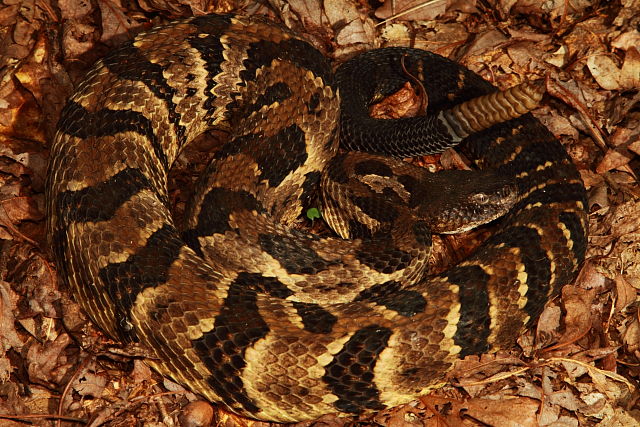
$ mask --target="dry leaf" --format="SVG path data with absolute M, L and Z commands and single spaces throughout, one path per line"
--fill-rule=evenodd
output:
M 100 8 L 102 21 L 101 24 L 102 33 L 100 39 L 101 41 L 106 42 L 112 45 L 118 45 L 132 37 L 131 30 L 139 24 L 127 16 L 121 6 L 119 0 L 106 0 L 97 2 Z
M 6 352 L 11 349 L 19 352 L 22 348 L 24 342 L 15 329 L 14 320 L 15 322 L 14 313 L 17 307 L 18 296 L 11 289 L 9 283 L 0 279 L 0 383 L 7 381 L 12 369 L 6 356 Z
M 628 164 L 630 160 L 632 160 L 635 155 L 625 148 L 620 148 L 618 149 L 612 149 L 608 150 L 601 162 L 600 162 L 596 168 L 596 173 L 602 174 L 611 170 L 616 169 Z
M 386 0 L 382 6 L 375 10 L 375 16 L 382 19 L 387 19 L 395 16 L 395 20 L 405 21 L 422 20 L 432 20 L 445 13 L 452 0 Z M 476 0 L 469 2 L 472 8 Z
M 425 110 L 422 100 L 423 99 L 419 96 L 408 81 L 402 88 L 393 94 L 385 98 L 380 102 L 372 105 L 369 110 L 370 116 L 377 119 L 395 119 L 403 117 L 414 117 Z
M 610 217 L 611 234 L 616 237 L 621 237 L 628 234 L 636 232 L 640 229 L 640 221 L 637 220 L 640 218 L 640 201 L 630 201 L 617 207 L 614 212 Z
M 372 21 L 363 17 L 353 3 L 342 0 L 324 0 L 324 9 L 330 25 L 335 31 L 335 40 L 340 46 L 363 45 L 372 46 L 375 32 L 374 26 Z
M 100 397 L 103 393 L 108 381 L 105 373 L 100 374 L 96 373 L 96 366 L 90 363 L 82 372 L 78 373 L 76 382 L 73 386 L 73 388 L 80 396 L 92 398 Z
M 637 29 L 633 29 L 630 31 L 624 32 L 611 41 L 612 47 L 626 51 L 632 48 L 637 48 L 637 46 L 640 46 L 640 33 Z
M 537 414 L 540 407 L 540 402 L 536 400 L 524 397 L 516 398 L 505 398 L 497 400 L 476 398 L 468 400 L 465 405 L 467 410 L 466 415 L 488 425 L 501 426 L 507 427 L 511 426 L 516 427 L 538 427 Z
M 52 342 L 48 342 L 41 344 L 37 342 L 32 342 L 27 353 L 27 368 L 30 380 L 44 385 L 55 384 L 65 375 L 60 375 L 59 371 L 63 366 L 60 362 L 59 357 L 65 357 L 61 354 L 71 341 L 69 335 L 62 333 Z M 57 371 L 54 376 L 54 370 Z
M 634 302 L 638 299 L 637 289 L 632 286 L 622 274 L 617 274 L 615 278 L 616 290 L 616 295 L 617 295 L 615 307 L 616 311 L 621 311 L 630 304 Z
M 562 313 L 560 307 L 554 304 L 548 304 L 543 311 L 538 320 L 536 333 L 539 343 L 542 347 L 546 347 L 559 333 L 560 323 Z
M 593 313 L 591 305 L 596 294 L 595 290 L 586 290 L 575 286 L 569 285 L 562 288 L 562 301 L 566 311 L 565 322 L 565 331 L 558 341 L 563 344 L 572 342 L 584 336 L 591 329 L 593 320 Z
M 626 54 L 622 66 L 619 68 L 613 58 L 609 55 L 597 54 L 589 56 L 587 60 L 587 66 L 598 83 L 602 88 L 610 90 L 628 90 L 640 88 L 640 53 L 634 46 L 625 52 Z

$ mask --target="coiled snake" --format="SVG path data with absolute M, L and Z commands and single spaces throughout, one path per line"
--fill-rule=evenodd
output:
M 536 93 L 525 89 L 479 98 L 496 90 L 475 74 L 437 55 L 410 49 L 387 49 L 370 52 L 342 66 L 335 77 L 323 56 L 289 30 L 262 19 L 211 15 L 182 20 L 144 33 L 96 63 L 62 112 L 51 154 L 47 185 L 48 225 L 58 269 L 85 311 L 107 334 L 124 342 L 140 342 L 152 353 L 151 363 L 162 373 L 238 413 L 255 418 L 279 421 L 313 419 L 330 412 L 357 414 L 407 402 L 441 384 L 456 358 L 511 346 L 522 327 L 537 316 L 545 302 L 574 277 L 586 248 L 585 188 L 567 154 L 549 132 L 529 114 L 509 121 Z M 339 197 L 328 203 L 325 214 L 340 234 L 362 236 L 352 242 L 314 236 L 287 227 L 300 213 L 300 200 L 308 199 L 328 160 L 336 155 L 337 135 L 348 148 L 405 156 L 437 152 L 462 140 L 465 153 L 483 169 L 494 169 L 517 187 L 518 198 L 495 233 L 474 255 L 436 277 L 424 278 L 424 249 L 429 243 L 428 225 L 419 220 L 402 225 L 411 214 L 386 201 L 381 209 L 374 203 L 382 194 L 419 210 L 422 196 L 415 177 L 398 163 L 391 167 L 378 157 L 336 157 L 339 167 L 328 167 L 321 180 L 341 184 L 359 173 L 374 196 L 353 192 L 354 213 L 340 214 Z M 229 130 L 230 136 L 200 184 L 183 235 L 177 231 L 167 208 L 167 172 L 183 145 L 211 127 Z M 427 116 L 388 121 L 370 119 L 365 106 L 376 92 L 389 93 L 408 79 L 401 66 L 420 79 L 430 97 Z

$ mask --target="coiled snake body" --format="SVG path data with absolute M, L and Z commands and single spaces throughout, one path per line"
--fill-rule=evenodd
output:
M 313 419 L 330 412 L 357 414 L 407 402 L 441 384 L 456 358 L 510 346 L 523 326 L 538 315 L 545 302 L 573 278 L 584 257 L 586 242 L 585 190 L 574 165 L 555 138 L 530 114 L 475 132 L 473 116 L 485 104 L 478 102 L 470 115 L 452 106 L 496 90 L 475 74 L 437 55 L 409 49 L 389 49 L 370 52 L 340 68 L 336 79 L 321 54 L 288 30 L 258 18 L 212 15 L 183 20 L 143 33 L 96 64 L 64 108 L 52 148 L 47 187 L 48 226 L 58 268 L 83 308 L 107 334 L 124 342 L 140 342 L 150 350 L 154 367 L 209 399 L 245 416 L 278 421 Z M 391 204 L 376 208 L 369 197 L 355 193 L 356 213 L 342 214 L 330 203 L 326 209 L 329 223 L 338 215 L 338 233 L 344 221 L 364 223 L 355 242 L 316 237 L 287 227 L 300 212 L 300 201 L 308 197 L 330 157 L 336 156 L 339 112 L 343 111 L 340 138 L 349 148 L 407 156 L 438 151 L 462 139 L 465 152 L 483 169 L 494 168 L 517 186 L 519 198 L 495 233 L 473 256 L 438 276 L 424 279 L 424 250 L 429 238 L 420 219 L 402 227 L 399 220 L 410 215 Z M 179 234 L 167 209 L 167 172 L 182 147 L 197 135 L 214 127 L 230 131 L 229 140 L 217 155 L 189 211 L 185 232 Z M 422 81 L 429 96 L 429 115 L 394 122 L 369 119 L 365 107 L 376 90 L 388 91 L 407 80 L 400 63 Z M 393 193 L 413 207 L 421 196 L 411 173 L 373 157 L 362 157 L 348 174 L 332 165 L 321 179 L 339 183 L 357 172 L 379 193 Z M 378 176 L 393 176 L 391 184 L 382 184 Z M 339 106 L 338 82 L 343 104 Z

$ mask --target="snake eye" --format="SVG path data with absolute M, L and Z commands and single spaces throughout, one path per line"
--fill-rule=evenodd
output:
M 478 193 L 478 194 L 473 195 L 472 200 L 477 203 L 480 204 L 485 204 L 489 202 L 489 198 L 486 194 L 482 193 Z

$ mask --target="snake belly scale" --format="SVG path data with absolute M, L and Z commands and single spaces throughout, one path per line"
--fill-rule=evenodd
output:
M 58 270 L 82 307 L 106 333 L 124 343 L 138 342 L 150 350 L 152 366 L 210 400 L 249 417 L 282 422 L 313 419 L 327 413 L 360 414 L 407 402 L 439 385 L 457 358 L 511 346 L 524 326 L 537 317 L 546 301 L 573 279 L 586 249 L 585 189 L 569 157 L 552 135 L 530 114 L 463 136 L 464 125 L 437 113 L 496 90 L 467 69 L 436 55 L 408 49 L 375 50 L 339 69 L 336 77 L 322 55 L 292 32 L 260 18 L 210 15 L 182 20 L 145 32 L 96 63 L 63 110 L 52 149 L 47 184 L 48 226 Z M 414 226 L 413 237 L 391 239 L 386 247 L 374 246 L 375 257 L 362 250 L 366 238 L 336 244 L 339 239 L 314 237 L 286 227 L 300 212 L 299 200 L 307 198 L 330 158 L 336 156 L 338 135 L 349 148 L 407 156 L 440 150 L 461 140 L 466 154 L 482 168 L 497 168 L 517 185 L 520 197 L 501 222 L 496 233 L 469 258 L 436 277 L 424 278 L 422 261 L 411 261 L 412 246 L 427 238 Z M 183 145 L 211 127 L 229 131 L 230 139 L 215 159 L 226 161 L 194 203 L 186 232 L 178 233 L 168 210 L 167 172 Z M 413 75 L 422 77 L 429 99 L 429 115 L 420 118 L 380 123 L 365 115 L 373 75 L 398 75 L 400 56 Z M 369 174 L 387 171 L 377 160 L 355 165 Z M 411 201 L 412 179 L 397 179 Z M 206 247 L 214 250 L 204 261 Z M 367 203 L 358 208 L 367 214 Z

